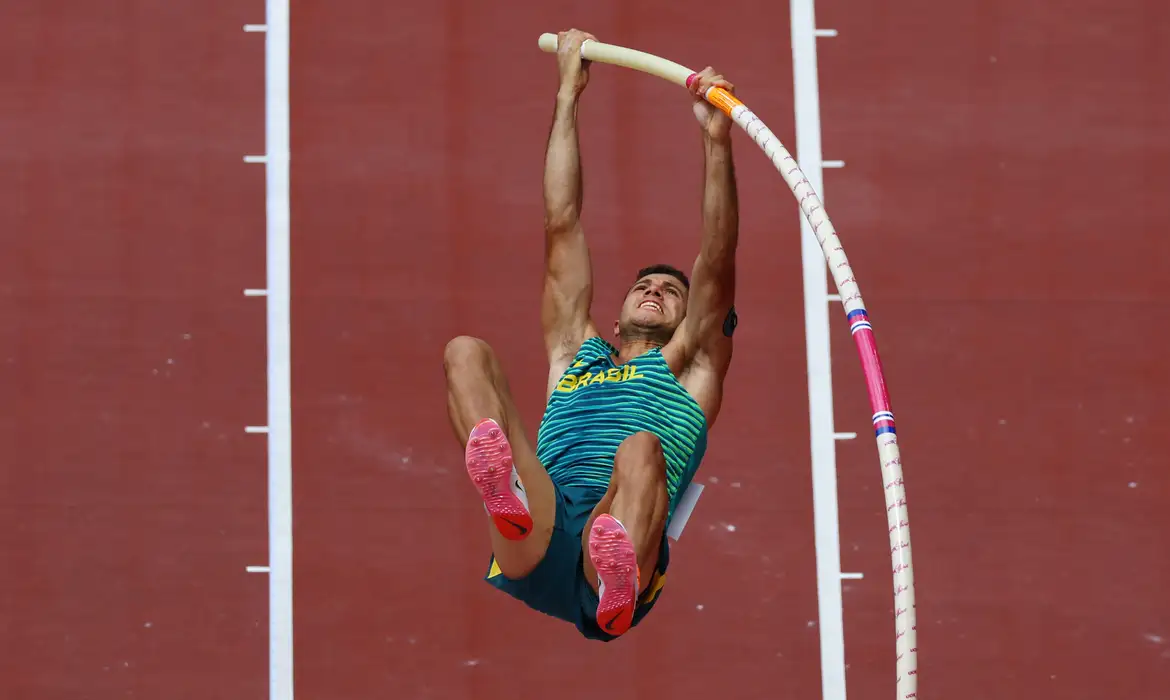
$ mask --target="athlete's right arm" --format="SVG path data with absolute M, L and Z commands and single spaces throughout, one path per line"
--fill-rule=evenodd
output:
M 550 382 L 555 382 L 563 372 L 585 338 L 598 333 L 588 316 L 592 299 L 592 275 L 589 251 L 580 219 L 583 197 L 582 177 L 577 124 L 577 110 L 580 96 L 588 80 L 588 66 L 580 60 L 580 47 L 583 39 L 593 39 L 591 35 L 573 30 L 559 34 L 558 57 L 561 78 L 552 125 L 547 145 L 544 174 L 545 232 L 545 268 L 541 312 L 543 331 L 550 364 Z

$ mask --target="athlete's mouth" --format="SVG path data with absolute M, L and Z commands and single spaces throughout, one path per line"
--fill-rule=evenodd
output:
M 656 302 L 649 300 L 647 300 L 639 304 L 638 308 L 651 308 L 659 313 L 663 313 L 662 307 Z

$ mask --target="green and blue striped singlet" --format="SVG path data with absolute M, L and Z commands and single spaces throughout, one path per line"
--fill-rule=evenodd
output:
M 659 438 L 667 466 L 667 484 L 670 501 L 669 518 L 698 469 L 707 447 L 707 423 L 701 408 L 674 375 L 657 347 L 623 364 L 614 361 L 615 348 L 598 336 L 585 340 L 552 392 L 537 434 L 537 455 L 555 484 L 604 491 L 608 488 L 616 451 L 624 439 L 637 432 L 651 432 Z

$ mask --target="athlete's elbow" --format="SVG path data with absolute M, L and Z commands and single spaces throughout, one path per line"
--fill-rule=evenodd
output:
M 696 329 L 698 337 L 705 339 L 721 332 L 724 325 L 734 305 L 734 282 L 726 283 L 713 283 L 707 286 L 706 291 L 702 299 L 701 308 L 696 309 L 695 316 L 697 320 Z
M 697 290 L 692 293 L 692 297 L 700 295 L 710 298 L 712 306 L 717 306 L 724 302 L 730 305 L 736 282 L 736 259 L 734 246 L 705 246 L 698 257 L 694 270 L 694 286 Z
M 738 244 L 738 237 L 734 229 L 720 233 L 714 231 L 705 236 L 700 249 L 700 262 L 716 272 L 733 266 Z
M 577 228 L 580 219 L 577 207 L 570 205 L 548 207 L 544 219 L 544 226 L 547 234 L 561 234 L 571 232 Z

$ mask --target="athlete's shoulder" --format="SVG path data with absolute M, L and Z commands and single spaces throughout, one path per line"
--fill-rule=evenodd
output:
M 665 362 L 680 379 L 695 372 L 714 371 L 720 375 L 726 374 L 729 368 L 733 344 L 733 337 L 739 325 L 739 320 L 736 308 L 732 305 L 718 327 L 709 329 L 702 337 L 697 338 L 693 336 L 676 337 L 660 350 Z
M 733 337 L 739 325 L 739 320 L 736 308 L 732 306 L 724 318 L 720 331 L 711 333 L 709 338 L 697 349 L 693 364 L 699 368 L 713 370 L 718 374 L 723 375 L 728 371 L 732 355 Z
M 714 426 L 722 405 L 724 381 L 729 371 L 733 353 L 733 337 L 738 326 L 738 315 L 733 305 L 728 312 L 718 333 L 712 333 L 707 343 L 700 347 L 678 376 L 679 381 L 699 406 L 705 417 L 708 429 Z

